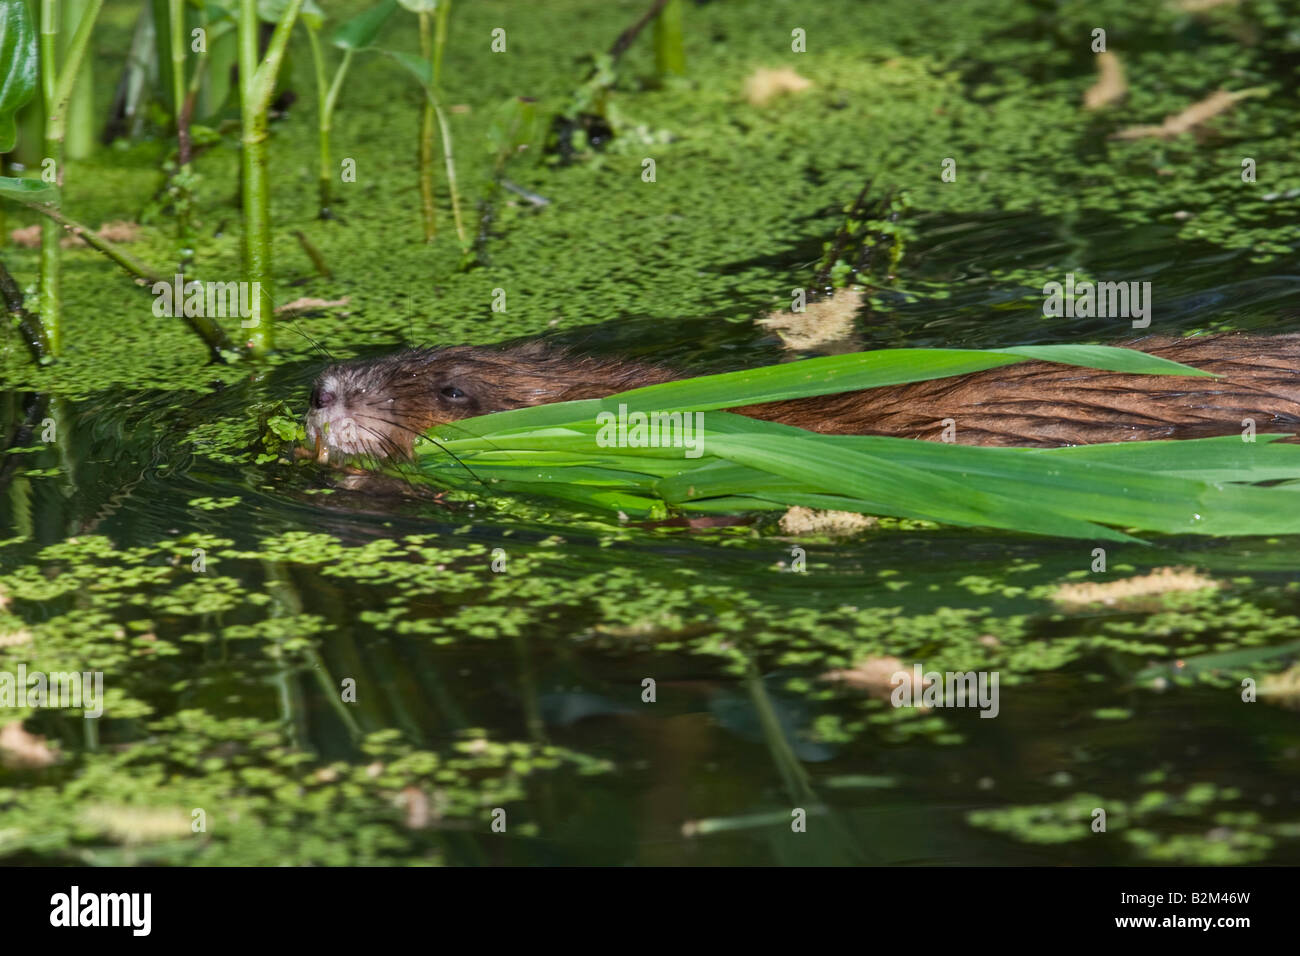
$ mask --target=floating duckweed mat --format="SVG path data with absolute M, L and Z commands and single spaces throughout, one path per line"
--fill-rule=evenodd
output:
M 832 436 L 728 413 L 725 408 L 946 377 L 1034 359 L 1137 374 L 1207 375 L 1200 370 L 1131 349 L 1105 346 L 1043 346 L 992 350 L 920 349 L 881 350 L 814 359 L 639 388 L 602 399 L 559 403 L 503 412 L 438 426 L 416 448 L 420 476 L 442 486 L 541 495 L 638 518 L 659 519 L 676 512 L 738 513 L 803 506 L 1077 538 L 1134 541 L 1130 531 L 1235 536 L 1300 532 L 1300 448 L 1265 435 L 1250 443 L 1237 436 L 1177 441 L 1130 442 L 1056 449 L 981 447 L 874 436 Z M 611 422 L 636 414 L 702 413 L 688 440 L 665 447 L 625 447 Z

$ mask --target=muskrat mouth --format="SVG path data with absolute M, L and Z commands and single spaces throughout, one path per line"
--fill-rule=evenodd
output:
M 409 460 L 412 456 L 411 444 L 387 427 L 388 421 L 352 411 L 345 411 L 337 414 L 309 414 L 306 421 L 306 430 L 299 457 L 312 459 L 315 464 L 341 466 L 357 459 L 374 467 L 382 460 Z

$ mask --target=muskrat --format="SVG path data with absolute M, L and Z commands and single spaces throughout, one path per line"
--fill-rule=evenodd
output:
M 954 377 L 733 408 L 728 411 L 828 434 L 858 434 L 941 440 L 947 419 L 955 421 L 955 440 L 963 444 L 1046 447 L 1122 441 L 1205 437 L 1241 433 L 1250 418 L 1259 432 L 1288 431 L 1300 420 L 1300 335 L 1259 336 L 1224 334 L 1173 339 L 1153 337 L 1121 344 L 1214 373 L 1217 377 L 1125 374 L 1033 360 Z M 306 424 L 307 437 L 320 449 L 406 459 L 411 455 L 414 438 L 432 426 L 487 413 L 553 402 L 595 398 L 684 376 L 657 365 L 579 355 L 538 342 L 498 348 L 462 346 L 408 350 L 384 357 L 329 366 L 313 387 Z

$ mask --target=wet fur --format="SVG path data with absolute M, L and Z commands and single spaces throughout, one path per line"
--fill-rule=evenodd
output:
M 1153 338 L 1121 343 L 1210 372 L 1222 377 L 1142 376 L 1031 361 L 957 377 L 736 408 L 731 411 L 829 434 L 863 434 L 940 440 L 946 418 L 955 420 L 957 443 L 1046 447 L 1116 441 L 1203 437 L 1242 433 L 1244 419 L 1254 419 L 1258 432 L 1294 432 L 1300 421 L 1300 335 L 1270 336 L 1218 335 L 1177 339 Z M 490 412 L 554 402 L 601 397 L 683 376 L 665 368 L 604 358 L 584 357 L 537 343 L 497 349 L 463 346 L 432 350 L 411 350 L 383 358 L 333 366 L 320 375 L 314 395 L 327 386 L 339 396 L 338 407 L 311 410 L 306 427 L 313 440 L 327 417 L 352 417 L 362 446 L 340 449 L 397 457 L 409 456 L 413 437 L 435 425 Z M 452 400 L 441 394 L 445 388 L 459 389 L 465 397 Z

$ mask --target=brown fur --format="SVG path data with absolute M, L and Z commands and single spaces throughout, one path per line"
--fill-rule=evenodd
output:
M 1259 432 L 1293 432 L 1300 419 L 1300 336 L 1219 335 L 1178 339 L 1146 339 L 1124 344 L 1213 373 L 1222 377 L 1142 376 L 1032 361 L 956 377 L 736 408 L 735 412 L 829 434 L 866 434 L 938 440 L 948 419 L 954 419 L 956 441 L 965 444 L 1038 446 L 1042 447 L 1144 439 L 1188 438 L 1241 433 L 1244 419 L 1253 419 Z M 600 397 L 681 377 L 661 367 L 572 354 L 537 343 L 500 349 L 469 347 L 408 351 L 380 359 L 332 366 L 319 377 L 307 423 L 308 435 L 342 451 L 408 456 L 414 436 L 435 425 L 486 413 L 553 402 Z M 339 426 L 349 419 L 356 424 L 350 441 Z M 326 408 L 317 401 L 325 391 L 335 396 Z M 444 389 L 460 390 L 462 397 L 446 397 Z

